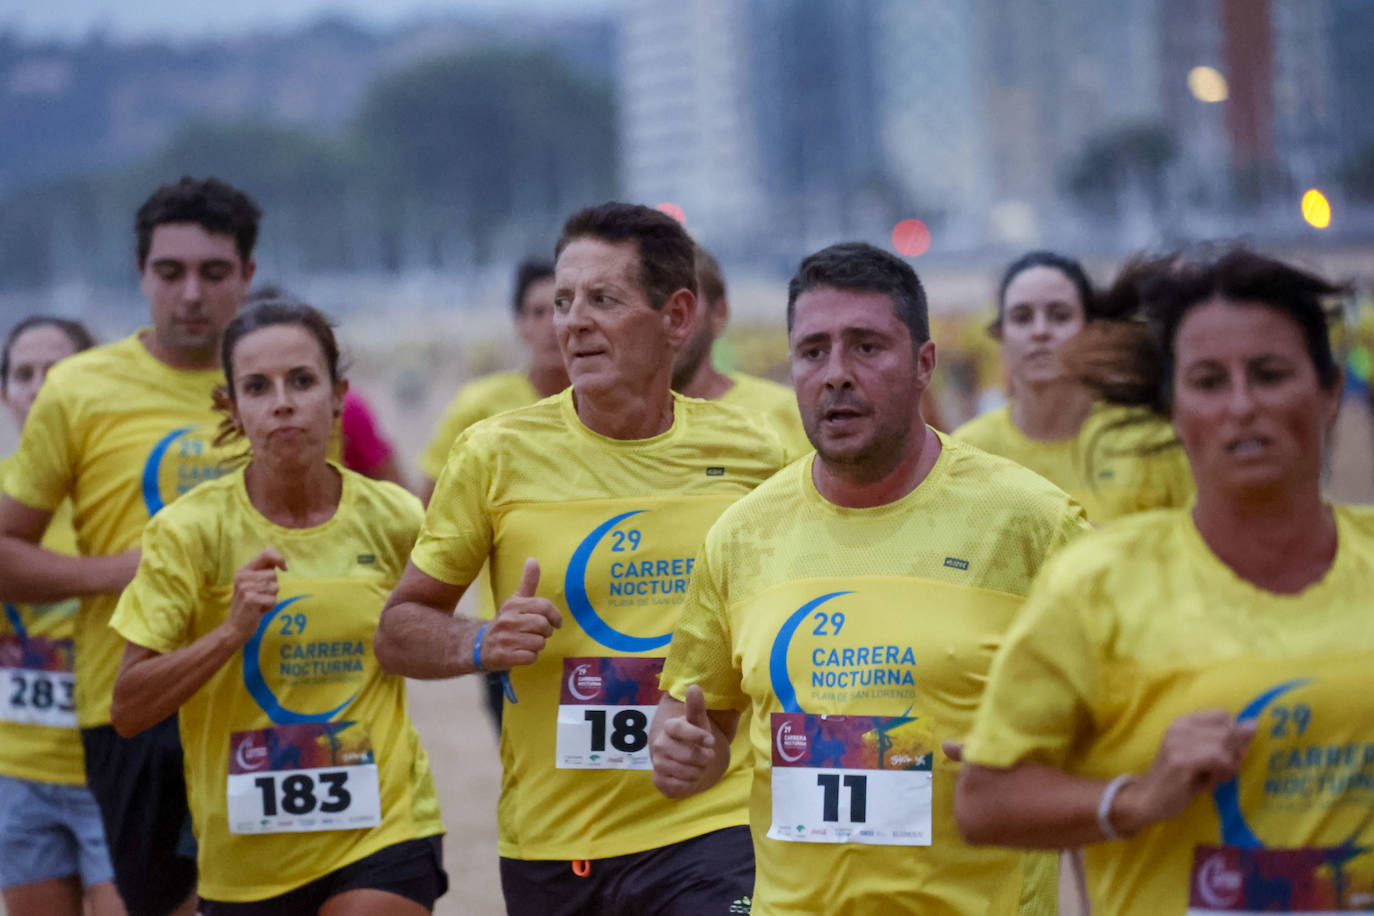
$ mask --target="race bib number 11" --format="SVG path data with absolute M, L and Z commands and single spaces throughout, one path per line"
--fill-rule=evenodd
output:
M 926 721 L 903 717 L 827 716 L 799 713 L 775 713 L 771 715 L 773 816 L 768 836 L 779 841 L 921 846 L 931 844 L 932 768 L 932 736 Z
M 557 724 L 556 768 L 649 770 L 648 734 L 661 693 L 657 684 L 663 665 L 663 658 L 625 657 L 565 657 Z
M 359 829 L 379 826 L 381 819 L 378 773 L 369 738 L 350 721 L 273 727 L 258 731 L 232 733 L 227 792 L 228 819 L 231 833 L 248 834 Z
M 20 637 L 8 634 L 0 638 L 0 685 L 4 686 L 0 699 L 0 721 L 72 729 L 77 728 L 74 695 L 75 679 L 71 670 L 72 644 L 71 639 L 51 639 L 33 636 Z

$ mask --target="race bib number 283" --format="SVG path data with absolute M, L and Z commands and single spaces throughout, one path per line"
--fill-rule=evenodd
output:
M 901 717 L 814 715 L 802 713 L 775 713 L 771 715 L 772 759 L 771 784 L 773 806 L 772 823 L 767 835 L 773 839 L 795 842 L 921 846 L 931 844 L 932 760 L 930 732 L 925 721 Z
M 74 697 L 75 680 L 71 668 L 71 639 L 52 640 L 41 637 L 20 637 L 8 635 L 0 638 L 0 685 L 4 686 L 0 699 L 0 721 L 73 729 L 77 727 Z
M 231 834 L 248 834 L 359 829 L 379 826 L 381 819 L 378 771 L 368 736 L 351 721 L 284 726 L 232 734 L 227 789 L 228 816 Z

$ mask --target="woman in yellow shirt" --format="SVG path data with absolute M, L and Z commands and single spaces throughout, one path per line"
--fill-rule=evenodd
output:
M 1374 897 L 1374 698 L 1367 685 L 1374 652 L 1368 593 L 1374 574 L 1374 512 L 1324 503 L 1320 489 L 1323 443 L 1340 406 L 1341 378 L 1327 335 L 1323 300 L 1339 290 L 1319 278 L 1242 248 L 1198 259 L 1172 258 L 1144 265 L 1121 281 L 1136 292 L 1151 322 L 1094 334 L 1095 364 L 1111 368 L 1110 389 L 1129 402 L 1158 404 L 1169 412 L 1200 486 L 1193 509 L 1140 515 L 1073 543 L 1046 567 L 993 666 L 987 691 L 963 752 L 966 763 L 955 799 L 960 829 L 970 841 L 1031 848 L 1083 847 L 1093 913 L 1160 916 L 1266 911 L 1318 913 L 1369 909 Z
M 1088 325 L 1107 316 L 1108 304 L 1098 297 L 1081 265 L 1071 258 L 1049 251 L 1033 251 L 1016 260 L 1005 270 L 998 291 L 998 317 L 989 330 L 999 342 L 1012 397 L 1010 404 L 969 421 L 954 432 L 954 436 L 1024 465 L 1059 486 L 1084 505 L 1089 520 L 1099 525 L 1119 516 L 1147 509 L 1185 505 L 1193 491 L 1186 460 L 1167 426 L 1140 409 L 1113 408 L 1099 403 L 1093 391 L 1065 368 L 1060 358 L 1066 346 Z
M 241 470 L 202 484 L 158 514 L 145 531 L 139 573 L 122 595 L 111 624 L 128 642 L 114 693 L 113 722 L 122 735 L 134 734 L 178 711 L 190 802 L 199 848 L 201 914 L 299 914 L 409 916 L 427 913 L 447 886 L 440 849 L 441 821 L 427 758 L 408 717 L 404 679 L 384 673 L 373 656 L 372 640 L 385 599 L 401 574 L 423 518 L 419 500 L 394 484 L 370 480 L 328 461 L 327 448 L 348 384 L 339 377 L 337 345 L 325 319 L 308 305 L 280 301 L 252 304 L 228 325 L 221 345 L 232 424 L 249 440 L 251 460 Z
M 40 913 L 81 915 L 84 896 L 93 916 L 119 916 L 125 911 L 113 884 L 113 874 L 98 808 L 85 783 L 83 752 L 74 712 L 73 639 L 78 601 L 39 605 L 5 603 L 0 624 L 0 832 L 0 880 L 6 912 L 12 916 Z M 0 394 L 21 429 L 50 367 L 58 361 L 95 345 L 90 333 L 78 322 L 47 316 L 32 316 L 12 328 L 0 356 Z M 53 518 L 44 537 L 44 547 L 73 554 L 77 552 L 69 502 Z

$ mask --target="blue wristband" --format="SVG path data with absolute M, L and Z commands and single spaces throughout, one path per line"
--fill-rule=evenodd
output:
M 473 659 L 475 670 L 481 673 L 487 673 L 487 669 L 483 666 L 481 658 L 481 650 L 484 636 L 489 624 L 483 624 L 478 630 L 474 641 L 473 652 Z

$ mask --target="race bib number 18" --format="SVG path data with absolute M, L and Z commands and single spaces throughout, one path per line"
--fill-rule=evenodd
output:
M 72 643 L 71 639 L 50 639 L 34 636 L 21 637 L 8 634 L 0 638 L 0 685 L 4 686 L 0 699 L 0 721 L 72 729 L 77 728 L 74 695 L 75 680 L 71 669 Z
M 773 812 L 769 838 L 797 842 L 920 846 L 931 844 L 932 764 L 932 735 L 926 721 L 902 717 L 828 716 L 799 713 L 775 713 L 771 715 Z
M 248 834 L 359 829 L 379 826 L 381 819 L 378 771 L 368 736 L 350 721 L 286 726 L 232 734 L 227 789 L 228 816 L 231 834 Z
M 565 657 L 557 724 L 556 768 L 650 770 L 648 734 L 661 693 L 657 685 L 663 666 L 663 658 L 625 657 Z

